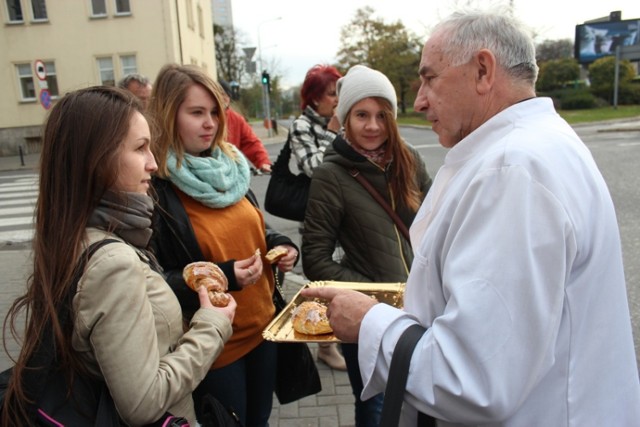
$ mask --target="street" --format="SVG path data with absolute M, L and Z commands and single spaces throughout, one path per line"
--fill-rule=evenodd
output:
M 612 125 L 582 125 L 575 128 L 591 151 L 608 184 L 616 207 L 623 247 L 625 270 L 637 355 L 640 355 L 640 220 L 638 213 L 640 202 L 640 178 L 637 172 L 640 161 L 640 123 L 636 120 L 632 129 L 620 129 Z M 34 170 L 18 166 L 0 171 L 0 275 L 2 282 L 0 289 L 0 315 L 4 318 L 10 304 L 25 288 L 25 280 L 29 272 L 29 254 L 33 220 L 33 210 L 37 193 L 37 175 Z M 423 127 L 402 127 L 402 136 L 423 154 L 429 173 L 434 177 L 447 151 L 439 145 L 436 136 L 430 129 Z M 297 223 L 272 216 L 265 212 L 266 221 L 273 227 L 293 238 L 294 242 L 300 242 Z M 275 160 L 285 138 L 286 132 L 280 132 L 279 136 L 264 139 L 271 158 Z M 253 176 L 252 187 L 262 204 L 269 176 Z M 0 370 L 8 367 L 11 363 L 3 352 L 0 358 Z M 9 348 L 15 351 L 16 345 L 9 342 Z M 294 272 L 302 273 L 298 266 Z

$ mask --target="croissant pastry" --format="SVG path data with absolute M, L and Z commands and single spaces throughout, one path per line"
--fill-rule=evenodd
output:
M 228 280 L 220 268 L 216 264 L 211 262 L 200 261 L 191 263 L 184 267 L 183 272 L 183 277 L 187 285 L 193 290 L 197 292 L 200 286 L 204 286 L 208 291 L 209 298 L 214 306 L 220 307 L 224 307 L 228 305 L 230 298 L 226 292 L 228 289 Z

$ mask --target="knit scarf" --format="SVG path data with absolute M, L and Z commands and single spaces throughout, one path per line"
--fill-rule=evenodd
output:
M 387 143 L 383 143 L 381 146 L 374 150 L 367 150 L 363 148 L 356 143 L 351 142 L 345 138 L 349 145 L 357 152 L 371 161 L 380 166 L 384 168 L 391 159 L 387 160 L 385 158 Z
M 90 217 L 88 222 L 88 226 L 107 230 L 113 232 L 124 240 L 137 248 L 146 248 L 152 235 L 151 223 L 151 219 L 154 207 L 152 198 L 145 194 L 140 193 L 107 191 Z
M 198 157 L 185 153 L 180 167 L 177 166 L 177 159 L 174 152 L 170 150 L 167 161 L 167 166 L 170 173 L 168 179 L 182 191 L 188 195 L 206 206 L 213 208 L 224 208 L 235 204 L 245 196 L 249 188 L 250 180 L 250 170 L 246 159 L 235 147 L 230 145 L 236 155 L 235 159 L 231 158 L 218 147 L 214 148 L 210 156 L 206 157 Z

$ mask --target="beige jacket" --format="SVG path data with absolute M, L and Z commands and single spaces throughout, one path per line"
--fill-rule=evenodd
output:
M 181 310 L 178 301 L 163 277 L 141 261 L 137 252 L 133 247 L 123 242 L 106 244 L 92 256 L 80 281 L 73 302 L 73 308 L 76 315 L 74 327 L 73 346 L 81 355 L 91 373 L 105 380 L 121 416 L 129 425 L 141 425 L 153 422 L 166 412 L 187 418 L 192 425 L 197 425 L 191 393 L 203 378 L 232 333 L 231 324 L 225 316 L 211 309 L 199 309 L 192 318 L 189 330 L 184 334 Z M 105 238 L 118 238 L 100 230 L 88 228 L 89 244 Z

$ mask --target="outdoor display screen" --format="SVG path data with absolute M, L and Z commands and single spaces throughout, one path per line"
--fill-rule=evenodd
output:
M 623 46 L 640 45 L 640 19 L 627 20 L 608 22 L 599 22 L 577 25 L 575 33 L 575 57 L 579 63 L 590 63 L 604 56 L 615 55 L 616 46 Z

